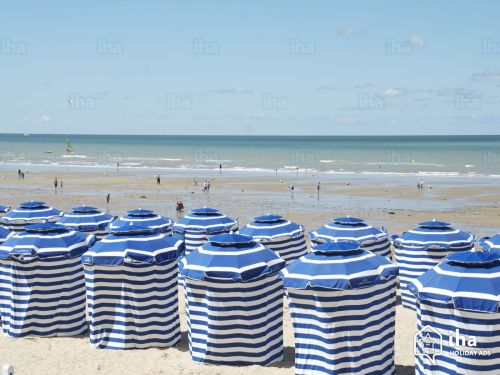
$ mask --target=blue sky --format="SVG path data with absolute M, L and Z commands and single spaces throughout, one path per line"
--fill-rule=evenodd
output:
M 0 15 L 0 132 L 142 134 L 316 134 L 343 135 L 374 134 L 500 134 L 500 2 L 492 1 L 256 1 L 249 2 L 221 1 L 200 1 L 47 1 L 42 4 L 33 0 L 3 3 Z

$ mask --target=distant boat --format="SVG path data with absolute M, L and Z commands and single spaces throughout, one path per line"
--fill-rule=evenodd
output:
M 52 154 L 52 151 L 51 150 L 47 150 L 46 149 L 45 154 Z
M 71 153 L 73 152 L 73 148 L 70 142 L 69 141 L 68 137 L 66 140 L 66 151 L 67 153 Z

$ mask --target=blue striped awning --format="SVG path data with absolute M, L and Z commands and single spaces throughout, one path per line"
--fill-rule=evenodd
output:
M 206 208 L 193 209 L 190 214 L 186 215 L 175 223 L 173 227 L 174 233 L 183 234 L 189 230 L 201 232 L 208 234 L 215 234 L 227 231 L 237 230 L 238 226 L 238 222 L 235 220 L 221 213 L 216 209 L 204 207 Z
M 239 229 L 239 234 L 250 236 L 257 240 L 272 240 L 276 238 L 299 237 L 304 231 L 304 227 L 300 225 L 285 219 L 281 216 L 268 214 L 263 216 L 255 217 L 253 221 Z
M 342 290 L 369 287 L 396 277 L 398 273 L 398 268 L 384 257 L 362 249 L 359 242 L 353 241 L 339 241 L 335 242 L 327 242 L 314 246 L 311 252 L 303 256 L 280 272 L 286 288 L 302 289 L 319 288 Z
M 108 235 L 98 242 L 81 258 L 84 265 L 100 265 L 117 266 L 125 264 L 149 264 L 162 263 L 176 258 L 182 253 L 184 246 L 182 240 L 172 238 L 164 233 L 159 233 L 151 227 L 144 227 L 134 222 L 129 222 L 128 224 L 112 228 L 112 233 Z
M 312 242 L 318 243 L 327 241 L 344 240 L 351 240 L 360 242 L 363 248 L 371 251 L 377 254 L 390 258 L 391 254 L 390 249 L 390 240 L 385 232 L 366 223 L 361 219 L 348 216 L 334 219 L 334 221 L 314 231 L 308 232 Z
M 55 221 L 62 213 L 60 210 L 50 207 L 43 202 L 35 201 L 21 203 L 18 208 L 13 209 L 0 219 L 0 222 L 6 225 L 13 224 L 17 224 L 24 225 L 32 223 L 37 223 L 47 221 Z
M 82 205 L 82 206 L 73 208 L 71 212 L 63 214 L 58 223 L 72 229 L 87 232 L 102 230 L 106 228 L 109 223 L 113 220 L 113 215 L 99 211 L 96 207 Z
M 278 256 L 277 253 L 254 241 L 251 237 L 237 234 L 221 234 L 209 237 L 209 242 L 204 245 L 195 251 L 181 258 L 179 262 L 179 271 L 181 275 L 187 278 L 197 280 L 214 279 L 221 279 L 231 281 L 247 281 L 268 275 L 274 274 L 284 267 L 285 261 Z
M 479 244 L 485 251 L 500 250 L 500 233 L 490 237 L 486 237 L 482 238 L 479 242 Z
M 144 227 L 148 227 L 162 233 L 166 233 L 170 234 L 172 229 L 173 222 L 170 218 L 157 214 L 152 210 L 144 209 L 140 208 L 136 209 L 127 211 L 127 214 L 112 222 L 108 228 L 108 232 L 113 232 L 115 228 L 119 228 L 132 222 Z
M 13 233 L 10 229 L 6 228 L 7 227 L 0 226 L 0 244 L 1 244 L 7 240 Z
M 95 239 L 94 235 L 89 235 L 79 232 L 69 230 L 63 226 L 54 223 L 31 224 L 25 227 L 24 231 L 18 233 L 8 239 L 0 247 L 0 259 L 22 258 L 25 259 L 41 259 L 62 256 L 69 259 L 79 257 L 94 243 Z
M 500 252 L 487 252 L 465 251 L 448 255 L 445 260 L 425 273 L 417 279 L 410 282 L 408 288 L 421 300 L 437 300 L 452 304 L 456 309 L 480 312 L 500 312 Z

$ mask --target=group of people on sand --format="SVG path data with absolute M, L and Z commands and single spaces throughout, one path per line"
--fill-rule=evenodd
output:
M 25 175 L 26 174 L 19 169 L 18 170 L 18 179 L 23 179 L 24 181 Z
M 62 191 L 63 186 L 63 182 L 61 179 L 59 182 L 57 177 L 55 177 L 54 180 L 54 188 L 57 192 L 58 185 Z

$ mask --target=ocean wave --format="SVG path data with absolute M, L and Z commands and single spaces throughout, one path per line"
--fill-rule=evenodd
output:
M 74 158 L 83 159 L 88 157 L 85 155 L 79 155 L 65 154 L 61 156 L 63 157 L 61 158 Z

